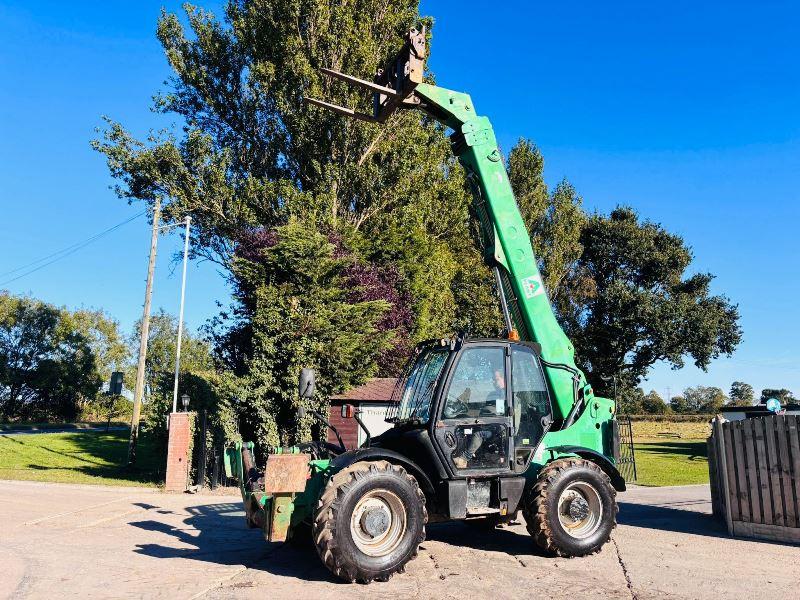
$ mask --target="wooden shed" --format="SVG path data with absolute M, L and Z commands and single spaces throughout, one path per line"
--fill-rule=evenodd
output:
M 342 405 L 351 404 L 361 411 L 361 417 L 368 429 L 371 436 L 376 436 L 392 426 L 384 421 L 397 380 L 396 378 L 373 378 L 363 385 L 352 389 L 344 393 L 330 397 L 331 405 L 329 411 L 329 419 L 332 425 L 337 428 L 347 449 L 359 447 L 364 441 L 366 437 L 354 419 L 343 419 L 341 415 Z M 332 443 L 337 443 L 335 435 L 329 430 L 328 441 Z

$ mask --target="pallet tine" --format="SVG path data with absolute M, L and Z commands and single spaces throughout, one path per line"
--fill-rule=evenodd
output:
M 401 94 L 397 93 L 394 89 L 376 83 L 361 79 L 351 75 L 346 74 L 326 68 L 319 68 L 320 72 L 327 75 L 341 80 L 347 83 L 365 88 L 371 91 L 397 98 L 401 98 Z
M 357 112 L 351 109 L 326 102 L 313 98 L 305 97 L 304 101 L 310 104 L 318 106 L 339 114 L 367 122 L 374 123 L 380 122 L 372 116 L 364 113 Z

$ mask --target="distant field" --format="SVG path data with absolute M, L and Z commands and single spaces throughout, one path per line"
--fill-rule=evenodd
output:
M 634 444 L 637 468 L 638 484 L 650 486 L 661 486 L 699 484 L 708 482 L 708 474 L 706 440 L 709 434 L 709 425 L 704 422 L 675 422 L 633 421 Z
M 131 471 L 125 467 L 128 443 L 128 431 L 112 431 L 108 432 L 90 432 L 30 434 L 17 435 L 0 433 L 0 479 L 13 479 L 88 484 L 154 486 L 160 481 L 159 472 L 162 468 L 162 459 L 156 456 L 151 441 L 146 434 L 140 438 L 137 457 L 137 468 Z
M 634 439 L 636 441 L 645 440 L 649 441 L 674 439 L 689 440 L 705 440 L 710 434 L 710 425 L 706 422 L 673 422 L 635 421 L 632 423 Z

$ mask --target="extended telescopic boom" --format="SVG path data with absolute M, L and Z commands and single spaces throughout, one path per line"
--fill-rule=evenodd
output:
M 576 413 L 575 408 L 593 395 L 584 375 L 575 364 L 573 347 L 556 319 L 541 278 L 528 233 L 512 190 L 490 121 L 487 117 L 477 115 L 469 95 L 424 83 L 425 28 L 420 31 L 411 29 L 400 52 L 371 82 L 328 69 L 320 69 L 325 74 L 366 89 L 373 93 L 374 109 L 371 115 L 307 97 L 306 102 L 349 117 L 372 123 L 385 123 L 391 114 L 401 108 L 413 108 L 423 111 L 452 130 L 451 136 L 452 150 L 466 170 L 473 191 L 474 203 L 481 227 L 484 244 L 484 261 L 496 274 L 506 325 L 510 336 L 539 343 L 545 369 L 555 401 L 555 409 L 561 418 L 567 420 Z

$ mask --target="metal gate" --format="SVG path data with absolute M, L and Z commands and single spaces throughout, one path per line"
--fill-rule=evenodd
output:
M 637 479 L 637 473 L 633 440 L 632 423 L 629 415 L 618 415 L 614 421 L 614 456 L 617 467 L 620 473 L 627 482 L 635 482 Z
M 201 489 L 208 485 L 213 491 L 220 487 L 230 487 L 239 485 L 236 481 L 227 477 L 225 473 L 224 464 L 225 449 L 218 447 L 211 442 L 211 433 L 208 427 L 208 418 L 207 411 L 203 411 L 198 415 L 199 426 L 195 433 L 193 453 L 193 473 L 195 485 Z

